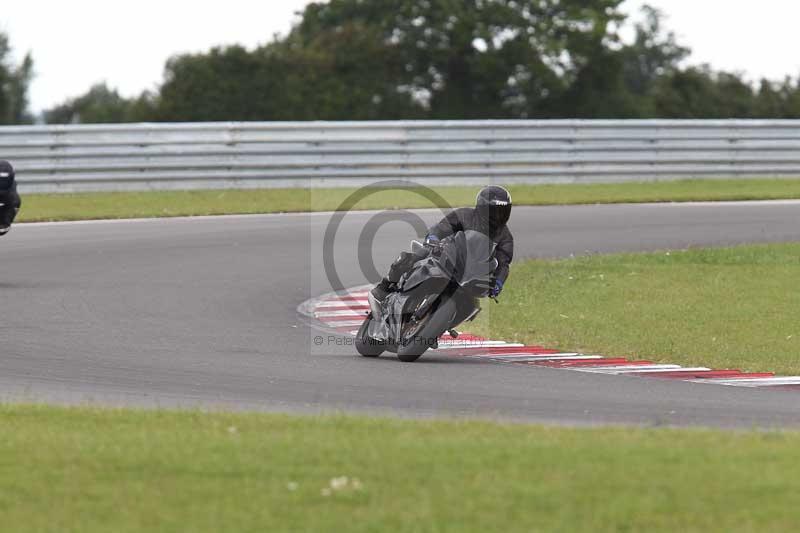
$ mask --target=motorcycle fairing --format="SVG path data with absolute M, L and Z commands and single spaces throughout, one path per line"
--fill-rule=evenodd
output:
M 494 251 L 495 244 L 485 235 L 476 231 L 468 230 L 448 237 L 434 253 L 429 253 L 416 262 L 410 271 L 404 275 L 398 283 L 398 291 L 390 293 L 383 302 L 381 315 L 370 322 L 367 333 L 373 339 L 386 343 L 387 349 L 391 350 L 402 335 L 403 318 L 408 316 L 427 298 L 426 305 L 436 301 L 452 282 L 463 288 L 452 295 L 458 298 L 460 311 L 456 318 L 458 323 L 470 314 L 477 304 L 473 296 L 485 296 L 490 288 L 490 279 L 497 266 Z
M 382 313 L 380 317 L 375 317 L 370 323 L 368 329 L 368 335 L 374 339 L 385 342 L 388 350 L 402 337 L 402 327 L 404 323 L 404 317 L 412 314 L 419 304 L 427 298 L 429 304 L 437 299 L 447 286 L 447 279 L 435 278 L 420 281 L 418 285 L 405 291 L 391 292 L 385 299 L 382 306 Z

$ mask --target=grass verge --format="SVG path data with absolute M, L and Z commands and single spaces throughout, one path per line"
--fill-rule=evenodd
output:
M 794 375 L 800 374 L 800 293 L 794 289 L 800 274 L 800 244 L 771 244 L 717 249 L 696 249 L 666 252 L 591 256 L 560 260 L 534 260 L 513 265 L 511 278 L 502 296 L 502 305 L 484 304 L 486 314 L 476 324 L 477 330 L 495 337 L 602 354 L 638 357 L 688 365 L 775 372 Z
M 0 528 L 16 531 L 408 531 L 761 531 L 792 530 L 800 519 L 800 434 L 789 432 L 728 432 L 705 430 L 621 428 L 567 428 L 496 424 L 480 422 L 411 421 L 346 417 L 296 417 L 281 415 L 119 410 L 0 405 L 0 495 Z
M 91 219 L 132 218 L 287 212 L 326 211 L 337 210 L 354 189 L 283 189 L 176 191 L 26 195 L 19 220 L 24 222 Z M 509 187 L 516 205 L 550 205 L 573 204 L 745 200 L 785 199 L 800 198 L 800 179 L 747 179 L 743 180 L 692 180 L 637 183 L 600 184 L 519 185 Z M 354 205 L 356 209 L 417 208 L 433 207 L 430 201 L 412 189 L 378 191 Z M 477 187 L 442 187 L 435 189 L 450 206 L 473 205 Z

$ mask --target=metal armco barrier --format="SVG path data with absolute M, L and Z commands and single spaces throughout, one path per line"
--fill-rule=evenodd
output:
M 59 192 L 106 190 L 358 186 L 386 179 L 405 179 L 429 185 L 496 183 L 543 183 L 641 181 L 699 177 L 755 177 L 800 176 L 800 120 L 507 120 L 495 121 L 302 122 L 187 123 L 0 127 L 0 156 L 15 164 L 21 192 Z

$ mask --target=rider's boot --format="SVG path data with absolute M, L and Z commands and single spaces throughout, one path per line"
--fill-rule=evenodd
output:
M 377 317 L 381 314 L 380 310 L 383 302 L 390 292 L 392 292 L 391 287 L 392 283 L 387 278 L 383 278 L 381 282 L 380 282 L 369 292 L 368 297 L 369 304 L 373 314 L 373 316 Z

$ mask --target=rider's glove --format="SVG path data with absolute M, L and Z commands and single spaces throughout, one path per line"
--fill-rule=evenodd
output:
M 490 291 L 490 295 L 492 298 L 496 298 L 501 292 L 503 288 L 503 283 L 501 280 L 497 279 L 495 282 L 495 284 L 494 288 Z

